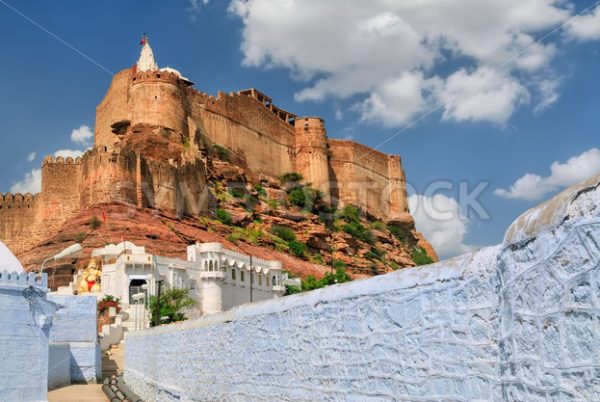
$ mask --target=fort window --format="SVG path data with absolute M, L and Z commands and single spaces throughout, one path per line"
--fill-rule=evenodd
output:
M 160 74 L 156 74 L 156 78 L 161 78 L 161 75 Z
M 276 284 L 276 278 L 274 275 L 272 278 L 272 285 L 275 286 Z
M 231 279 L 234 280 L 236 279 L 236 271 L 237 270 L 233 269 L 231 271 Z
M 259 274 L 258 277 L 258 285 L 261 286 L 262 286 L 262 275 Z
M 243 282 L 245 281 L 244 272 L 245 271 L 241 271 L 240 274 L 240 281 Z

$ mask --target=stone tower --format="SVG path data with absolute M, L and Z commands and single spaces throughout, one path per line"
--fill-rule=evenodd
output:
M 97 109 L 95 137 L 95 145 L 110 149 L 120 141 L 121 137 L 129 128 L 138 125 L 145 125 L 157 128 L 162 128 L 172 133 L 179 134 L 183 139 L 188 135 L 187 124 L 188 113 L 185 104 L 185 87 L 192 84 L 177 71 L 170 68 L 159 69 L 155 61 L 150 45 L 147 41 L 142 48 L 138 62 L 130 69 L 122 71 L 115 75 L 107 93 Z
M 321 191 L 324 195 L 326 201 L 329 201 L 331 197 L 331 190 L 327 149 L 327 143 L 326 132 L 323 119 L 318 117 L 298 117 L 295 121 L 296 147 L 296 170 L 303 176 L 306 183 L 310 183 L 312 187 Z

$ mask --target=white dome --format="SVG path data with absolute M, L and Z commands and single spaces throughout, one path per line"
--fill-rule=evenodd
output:
M 3 242 L 0 241 L 0 271 L 4 271 L 21 273 L 25 271 L 23 267 L 19 261 Z

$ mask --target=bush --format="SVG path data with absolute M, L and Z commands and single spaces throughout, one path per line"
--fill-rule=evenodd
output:
M 231 157 L 230 152 L 229 150 L 219 145 L 215 144 L 212 147 L 213 153 L 217 158 L 227 162 L 231 162 Z
M 309 256 L 309 261 L 314 264 L 318 264 L 323 265 L 325 261 L 324 260 L 323 256 L 319 253 L 317 253 Z
M 277 225 L 276 225 L 271 228 L 271 232 L 278 237 L 282 239 L 287 242 L 295 241 L 296 237 L 295 232 L 290 228 L 285 226 Z
M 270 236 L 274 246 L 274 247 L 277 251 L 281 251 L 284 252 L 289 251 L 289 247 L 287 242 L 279 237 L 275 235 Z
M 307 211 L 315 211 L 317 207 L 322 201 L 323 195 L 320 191 L 313 189 L 309 187 L 300 186 L 292 189 L 288 192 L 288 198 L 291 205 L 297 206 Z
M 300 293 L 303 291 L 301 287 L 290 285 L 286 285 L 286 295 L 290 295 Z
M 405 230 L 398 226 L 394 225 L 388 225 L 388 229 L 392 235 L 396 237 L 400 242 L 406 243 L 407 241 L 407 235 Z
M 290 242 L 289 240 L 288 245 L 291 252 L 298 257 L 303 258 L 304 258 L 306 253 L 307 247 L 305 244 L 295 240 L 291 241 Z
M 371 228 L 376 230 L 383 231 L 386 229 L 386 225 L 383 222 L 379 221 L 374 221 L 369 223 Z
M 160 313 L 158 310 L 157 296 L 151 296 L 149 301 L 152 327 L 163 323 L 169 323 L 187 320 L 187 318 L 182 310 L 188 307 L 195 305 L 196 301 L 189 296 L 187 289 L 168 289 L 160 296 Z M 166 321 L 160 322 L 157 321 L 157 317 L 168 317 Z
M 282 175 L 279 179 L 283 184 L 293 183 L 297 183 L 303 180 L 303 176 L 298 173 L 294 172 L 290 172 Z
M 418 266 L 430 264 L 434 262 L 432 258 L 428 255 L 424 249 L 420 247 L 416 247 L 413 249 L 412 256 L 413 262 Z
M 347 282 L 353 280 L 347 273 L 344 267 L 337 268 L 335 273 L 328 273 L 320 280 L 318 280 L 312 275 L 307 276 L 302 282 L 302 291 L 307 291 L 322 288 L 334 284 Z
M 260 197 L 266 197 L 267 195 L 266 191 L 262 185 L 260 184 L 255 184 L 253 187 Z
M 277 209 L 279 205 L 279 202 L 275 199 L 268 199 L 267 202 L 268 207 L 271 209 Z
M 87 235 L 86 233 L 82 232 L 78 233 L 74 236 L 74 238 L 75 242 L 80 243 L 81 243 L 86 239 Z
M 264 235 L 263 230 L 259 227 L 253 227 L 249 226 L 245 228 L 234 228 L 233 232 L 226 238 L 231 242 L 235 243 L 240 240 L 246 241 L 246 242 L 251 244 L 258 245 L 262 239 Z
M 230 187 L 228 190 L 231 195 L 235 198 L 243 198 L 246 194 L 246 192 L 244 188 L 240 187 Z
M 232 223 L 232 217 L 230 213 L 222 209 L 217 209 L 216 212 L 216 216 L 217 220 L 226 225 L 231 225 Z
M 102 226 L 102 222 L 98 217 L 94 215 L 90 220 L 88 223 L 92 230 L 96 230 L 100 228 Z
M 352 205 L 348 205 L 343 208 L 339 213 L 339 218 L 346 220 L 348 222 L 358 222 L 360 221 L 361 211 L 358 207 Z
M 360 222 L 356 222 L 352 221 L 347 223 L 343 225 L 342 229 L 349 234 L 354 238 L 362 241 L 369 244 L 374 244 L 374 239 L 372 233 L 364 226 Z

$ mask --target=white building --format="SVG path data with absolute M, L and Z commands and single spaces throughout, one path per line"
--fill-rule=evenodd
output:
M 187 250 L 187 260 L 157 256 L 146 252 L 144 247 L 139 247 L 129 241 L 114 245 L 109 245 L 94 251 L 92 256 L 102 260 L 102 273 L 101 282 L 102 296 L 111 295 L 120 298 L 124 309 L 128 311 L 132 305 L 139 304 L 150 295 L 156 295 L 159 280 L 164 288 L 186 288 L 197 303 L 197 315 L 217 313 L 244 303 L 269 299 L 283 296 L 285 292 L 284 277 L 281 262 L 265 260 L 229 250 L 220 243 L 199 243 L 189 246 Z M 145 294 L 143 299 L 135 294 Z

